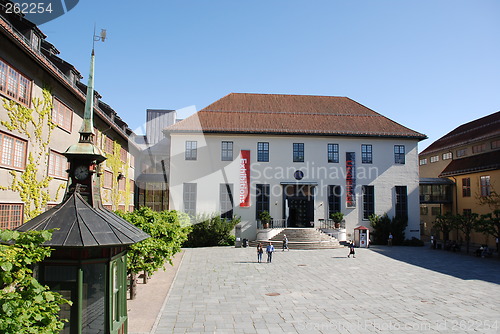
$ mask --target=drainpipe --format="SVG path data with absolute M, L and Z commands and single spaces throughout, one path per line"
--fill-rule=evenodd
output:
M 458 213 L 458 194 L 457 179 L 453 176 L 451 176 L 455 183 L 455 215 L 459 214 Z M 458 243 L 459 236 L 458 233 L 459 235 L 458 229 L 456 232 L 456 239 Z

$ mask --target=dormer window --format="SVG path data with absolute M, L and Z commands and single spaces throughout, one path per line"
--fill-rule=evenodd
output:
M 31 47 L 35 50 L 40 51 L 40 38 L 37 34 L 32 31 L 31 34 Z

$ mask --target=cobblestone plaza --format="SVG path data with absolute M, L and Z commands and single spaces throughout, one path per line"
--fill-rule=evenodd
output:
M 276 252 L 272 264 L 257 263 L 255 248 L 236 249 L 229 247 L 187 249 L 168 297 L 152 333 L 361 333 L 386 332 L 427 333 L 463 333 L 467 332 L 490 333 L 500 332 L 500 260 L 492 258 L 481 258 L 421 247 L 392 247 L 376 246 L 369 249 L 356 249 L 356 258 L 347 258 L 348 249 L 318 250 L 293 250 L 289 252 Z

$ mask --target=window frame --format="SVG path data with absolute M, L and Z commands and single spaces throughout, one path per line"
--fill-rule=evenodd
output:
M 24 223 L 24 203 L 0 203 L 0 229 L 13 229 L 20 226 Z M 15 220 L 15 218 L 19 218 L 19 220 Z M 17 207 L 17 210 L 12 208 Z M 8 213 L 5 216 L 4 212 Z M 5 221 L 4 218 L 8 218 Z
M 256 220 L 258 220 L 261 213 L 264 211 L 270 212 L 270 184 L 256 184 Z
M 375 212 L 375 196 L 374 185 L 363 185 L 362 187 L 363 201 L 363 220 L 368 220 L 371 215 L 376 213 Z
M 489 175 L 482 175 L 484 176 L 480 176 L 480 191 L 481 197 L 486 197 L 491 195 L 491 179 Z
M 470 178 L 462 178 L 462 197 L 471 197 L 471 187 Z
M 433 155 L 435 156 L 431 156 L 430 159 L 430 163 L 434 163 L 439 162 L 440 158 L 439 160 L 439 155 Z
M 257 145 L 257 161 L 260 162 L 269 162 L 269 142 L 258 142 Z
M 192 141 L 186 140 L 185 143 L 185 160 L 192 161 L 196 161 L 197 159 L 197 141 Z
M 106 170 L 104 170 L 103 175 L 103 188 L 106 189 L 113 189 L 113 172 Z
M 69 168 L 69 163 L 66 157 L 60 153 L 54 150 L 50 149 L 49 154 L 49 161 L 47 171 L 48 176 L 58 179 L 67 180 L 69 176 L 67 171 Z M 59 168 L 56 169 L 57 165 Z M 65 168 L 63 167 L 65 164 Z
M 234 195 L 233 197 L 234 192 L 233 190 L 234 188 L 232 183 L 220 183 L 220 189 L 219 193 L 220 193 L 219 199 L 220 211 L 221 218 L 226 219 L 233 219 L 234 201 Z
M 342 191 L 342 187 L 339 185 L 328 185 L 328 215 L 327 219 L 330 219 L 330 216 L 332 213 L 341 212 Z
M 332 143 L 328 143 L 327 146 L 327 162 L 330 163 L 339 163 L 340 158 L 339 157 L 339 144 Z
M 448 160 L 453 159 L 453 153 L 451 152 L 446 152 L 448 153 L 443 153 L 442 156 L 442 160 Z
M 405 145 L 394 145 L 394 163 L 404 165 L 405 163 L 405 153 L 406 155 L 405 149 Z
M 21 170 L 25 170 L 26 166 L 27 157 L 28 141 L 18 137 L 12 135 L 2 131 L 0 131 L 0 166 L 8 169 Z M 12 145 L 9 149 L 9 158 L 10 164 L 4 162 L 4 149 L 6 148 L 4 145 L 5 139 L 6 137 L 12 140 Z M 22 145 L 21 149 L 19 149 L 18 144 Z M 16 164 L 17 161 L 21 164 Z
M 361 154 L 362 160 L 361 158 L 363 164 L 372 164 L 373 162 L 373 145 L 371 144 L 361 144 Z
M 196 215 L 197 189 L 197 183 L 183 183 L 183 204 L 184 212 L 188 214 L 193 216 Z
M 222 141 L 221 144 L 221 161 L 233 161 L 233 154 L 234 142 L 232 141 Z
M 408 193 L 407 186 L 395 186 L 395 195 L 396 199 L 395 208 L 395 216 L 398 217 L 403 217 L 408 218 Z
M 55 96 L 53 97 L 52 116 L 52 122 L 60 128 L 65 131 L 70 133 L 72 132 L 72 128 L 73 116 L 74 112 L 72 108 L 71 108 L 60 99 Z
M 18 70 L 12 66 L 2 58 L 0 58 L 0 93 L 10 99 L 13 99 L 18 102 L 30 108 L 31 101 L 33 80 L 28 77 Z M 11 80 L 11 72 L 15 74 L 15 81 Z M 16 86 L 15 91 L 11 91 L 11 86 Z
M 304 162 L 305 160 L 305 147 L 304 143 L 293 143 L 293 162 Z

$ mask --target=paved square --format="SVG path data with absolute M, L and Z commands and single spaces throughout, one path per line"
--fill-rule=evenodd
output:
M 226 247 L 187 249 L 160 319 L 153 333 L 372 333 L 376 332 L 393 333 L 403 332 L 408 333 L 500 333 L 500 261 L 496 259 L 485 259 L 421 247 L 390 247 L 376 246 L 369 249 L 356 249 L 356 258 L 347 258 L 348 249 L 276 251 L 271 264 L 257 262 L 255 249 Z

